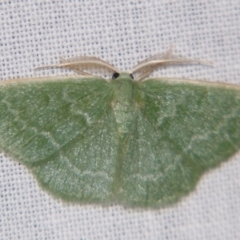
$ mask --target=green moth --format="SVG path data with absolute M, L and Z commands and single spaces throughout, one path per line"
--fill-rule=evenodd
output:
M 203 173 L 225 161 L 237 152 L 240 148 L 240 86 L 212 83 L 200 81 L 160 78 L 146 78 L 155 68 L 166 65 L 196 63 L 196 61 L 176 57 L 170 51 L 160 56 L 156 55 L 140 63 L 128 73 L 122 73 L 104 61 L 94 57 L 81 57 L 64 60 L 56 67 L 67 67 L 84 76 L 77 76 L 4 81 L 0 82 L 0 149 L 16 160 L 25 165 L 37 179 L 41 186 L 55 196 L 67 201 L 83 203 L 118 203 L 131 206 L 144 207 L 157 207 L 176 202 L 193 190 Z M 113 79 L 105 79 L 86 74 L 81 68 L 87 65 L 104 66 L 113 72 Z M 132 75 L 137 73 L 138 77 L 134 80 Z

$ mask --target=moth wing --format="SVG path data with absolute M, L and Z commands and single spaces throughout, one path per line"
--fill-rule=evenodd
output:
M 121 198 L 123 202 L 127 202 L 139 206 L 158 206 L 175 202 L 194 189 L 201 175 L 209 169 L 215 167 L 236 153 L 240 148 L 240 87 L 217 84 L 182 81 L 181 82 L 161 79 L 149 79 L 141 83 L 137 82 L 135 86 L 134 100 L 136 105 L 135 121 L 132 125 L 131 133 L 129 137 L 129 146 L 123 168 Z
M 82 202 L 106 202 L 111 197 L 112 183 L 115 172 L 115 164 L 117 143 L 116 134 L 116 126 L 114 117 L 111 106 L 112 90 L 109 83 L 103 79 L 93 78 L 78 79 L 70 77 L 66 79 L 61 79 L 38 81 L 19 81 L 7 82 L 0 85 L 0 149 L 13 158 L 26 165 L 37 178 L 41 186 L 42 186 L 50 192 L 63 199 Z

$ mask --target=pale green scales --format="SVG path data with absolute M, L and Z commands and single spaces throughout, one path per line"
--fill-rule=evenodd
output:
M 195 188 L 196 184 L 201 176 L 205 171 L 218 165 L 229 158 L 240 149 L 240 90 L 239 86 L 173 79 L 148 79 L 144 81 L 134 81 L 128 73 L 114 74 L 116 79 L 110 80 L 94 77 L 88 77 L 82 78 L 76 77 L 5 81 L 0 84 L 0 148 L 10 156 L 27 166 L 38 180 L 40 185 L 56 196 L 69 201 L 84 203 L 107 203 L 116 202 L 134 206 L 143 206 L 156 207 L 175 202 Z M 76 65 L 68 63 L 64 65 L 76 71 Z M 162 57 L 161 63 L 171 62 Z M 170 63 L 176 63 L 175 59 Z M 156 66 L 152 63 L 151 67 Z

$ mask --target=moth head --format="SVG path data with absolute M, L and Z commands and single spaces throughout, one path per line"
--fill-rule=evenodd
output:
M 112 80 L 115 80 L 119 78 L 120 77 L 130 77 L 133 81 L 134 79 L 134 78 L 132 74 L 130 73 L 131 74 L 127 73 L 122 73 L 114 72 L 112 76 Z

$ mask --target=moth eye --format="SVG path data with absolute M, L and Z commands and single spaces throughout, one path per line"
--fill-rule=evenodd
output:
M 119 73 L 115 72 L 112 76 L 112 80 L 113 80 L 119 77 L 121 75 Z

